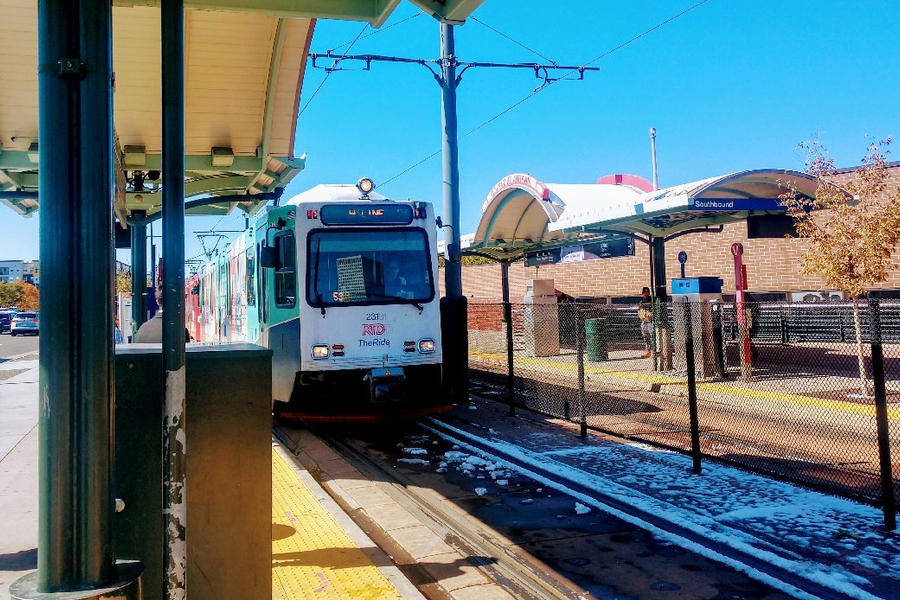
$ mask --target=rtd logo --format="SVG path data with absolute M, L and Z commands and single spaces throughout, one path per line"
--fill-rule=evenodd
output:
M 381 323 L 368 323 L 362 325 L 362 336 L 383 336 L 386 332 L 386 326 Z

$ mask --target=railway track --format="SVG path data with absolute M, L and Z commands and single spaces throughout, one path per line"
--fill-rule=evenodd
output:
M 319 426 L 305 424 L 306 428 L 365 476 L 374 481 L 379 481 L 381 489 L 389 494 L 397 503 L 418 516 L 420 521 L 427 524 L 437 535 L 453 547 L 490 579 L 517 597 L 526 600 L 584 600 L 585 591 L 483 522 L 473 518 L 445 499 L 427 491 L 416 481 L 400 472 L 391 464 L 366 447 L 360 440 L 336 435 Z M 284 443 L 294 438 L 296 430 L 288 425 L 275 428 L 275 433 Z M 364 530 L 371 530 L 370 523 L 360 523 Z
M 688 570 L 697 583 L 683 590 L 692 598 L 796 598 L 844 599 L 850 597 L 801 576 L 790 564 L 772 564 L 751 553 L 708 539 L 694 531 L 667 521 L 664 515 L 643 513 L 619 499 L 600 495 L 567 473 L 544 469 L 524 459 L 511 447 L 498 446 L 437 419 L 427 419 L 415 425 L 415 432 L 427 431 L 431 438 L 443 440 L 443 447 L 461 449 L 490 462 L 501 463 L 545 489 L 565 490 L 560 494 L 585 501 L 627 521 L 612 536 L 651 546 L 651 552 L 631 552 L 615 547 L 620 556 L 593 543 L 596 531 L 575 531 L 571 521 L 554 522 L 552 511 L 543 531 L 559 538 L 550 554 L 535 552 L 534 537 L 513 535 L 505 525 L 484 518 L 487 511 L 440 493 L 433 464 L 420 470 L 398 468 L 397 458 L 370 430 L 348 435 L 315 425 L 307 429 L 369 480 L 378 483 L 396 502 L 412 512 L 488 578 L 517 597 L 529 600 L 637 597 L 655 598 L 654 592 L 685 584 L 671 571 Z M 622 578 L 643 579 L 650 583 L 648 593 L 635 592 L 635 582 L 621 582 Z M 669 566 L 641 563 L 656 552 L 671 562 Z M 506 502 L 515 514 L 527 501 L 508 501 L 515 494 L 510 488 Z M 279 435 L 294 439 L 298 431 L 283 427 Z M 566 563 L 588 565 L 582 568 L 566 568 Z M 559 548 L 578 547 L 567 554 Z M 716 587 L 717 593 L 697 591 Z M 610 582 L 598 587 L 591 582 Z M 656 541 L 656 536 L 674 543 Z M 373 522 L 362 528 L 372 530 Z M 550 510 L 559 512 L 558 504 Z

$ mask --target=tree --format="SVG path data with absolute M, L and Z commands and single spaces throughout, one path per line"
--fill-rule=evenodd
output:
M 35 311 L 39 310 L 39 293 L 37 288 L 32 284 L 22 281 L 13 281 L 15 282 L 4 283 L 0 282 L 0 307 L 9 307 L 13 306 L 21 310 Z
M 891 138 L 868 145 L 866 155 L 851 180 L 842 187 L 837 184 L 833 161 L 819 141 L 808 142 L 800 145 L 807 153 L 806 172 L 817 180 L 816 196 L 813 200 L 801 195 L 793 188 L 780 197 L 789 214 L 793 218 L 797 234 L 810 242 L 802 261 L 801 273 L 820 275 L 829 287 L 844 291 L 852 300 L 857 349 L 861 394 L 869 395 L 863 355 L 859 300 L 870 288 L 886 280 L 893 266 L 891 258 L 900 241 L 900 187 L 889 189 L 886 162 L 891 142 Z
M 130 269 L 118 266 L 116 270 L 115 285 L 116 283 L 116 294 L 125 293 L 130 293 L 132 290 L 132 277 Z

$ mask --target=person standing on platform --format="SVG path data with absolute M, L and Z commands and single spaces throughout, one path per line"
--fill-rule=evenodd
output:
M 124 337 L 119 325 L 119 320 L 118 315 L 114 315 L 114 344 L 120 344 L 124 343 Z
M 643 287 L 641 300 L 638 305 L 638 316 L 640 324 L 640 328 L 645 348 L 642 358 L 648 358 L 652 356 L 653 315 L 652 301 L 649 287 Z
M 155 296 L 159 308 L 153 318 L 150 319 L 141 325 L 134 337 L 134 343 L 162 343 L 162 338 L 163 322 L 162 318 L 163 306 L 163 299 L 162 288 L 157 288 Z M 191 342 L 189 331 L 185 327 L 185 343 Z

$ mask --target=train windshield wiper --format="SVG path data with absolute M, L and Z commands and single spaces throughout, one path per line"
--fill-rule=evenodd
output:
M 420 312 L 424 310 L 423 305 L 416 301 L 411 300 L 407 298 L 400 296 L 379 293 L 377 296 L 386 299 L 391 300 L 402 301 L 411 304 L 420 311 Z

